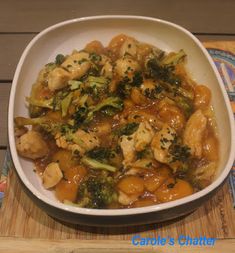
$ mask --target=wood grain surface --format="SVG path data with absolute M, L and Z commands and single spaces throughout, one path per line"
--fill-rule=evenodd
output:
M 137 247 L 132 245 L 130 241 L 116 240 L 99 240 L 99 243 L 95 240 L 76 240 L 72 239 L 66 240 L 58 240 L 28 239 L 24 239 L 8 237 L 6 238 L 0 238 L 0 252 L 9 253 L 32 253 L 30 252 L 39 253 L 95 253 L 118 253 L 129 252 L 164 253 L 207 253 L 234 253 L 235 243 L 235 239 L 219 240 L 216 243 L 214 247 L 208 246 L 203 246 L 203 248 L 199 246 L 189 247 L 182 247 L 178 245 L 170 246 L 155 246 Z
M 2 150 L 0 150 L 0 176 L 1 174 L 2 168 L 5 157 L 6 150 L 4 149 Z
M 6 147 L 8 141 L 7 134 L 7 116 L 8 104 L 9 96 L 10 92 L 11 84 L 7 83 L 0 83 L 0 148 L 2 148 Z
M 61 21 L 85 16 L 114 14 L 147 16 L 169 20 L 183 26 L 192 32 L 201 33 L 220 33 L 235 34 L 234 17 L 235 1 L 231 0 L 200 0 L 196 1 L 180 0 L 176 1 L 168 0 L 160 1 L 162 0 L 121 0 L 117 1 L 109 0 L 104 0 L 100 1 L 94 0 L 71 0 L 67 1 L 61 0 L 54 1 L 42 0 L 38 1 L 34 0 L 9 0 L 5 1 L 0 1 L 0 8 L 1 12 L 0 19 L 0 32 L 36 32 L 40 31 L 46 27 Z
M 235 218 L 235 213 L 232 207 L 232 201 L 227 182 L 216 195 L 197 210 L 186 217 L 158 224 L 118 228 L 98 228 L 68 224 L 58 221 L 50 217 L 36 206 L 23 191 L 15 172 L 12 169 L 9 177 L 8 186 L 6 193 L 6 197 L 2 208 L 0 211 L 0 217 L 4 217 L 0 221 L 0 237 L 5 236 L 27 238 L 35 238 L 59 240 L 60 239 L 90 239 L 103 240 L 107 239 L 112 240 L 130 240 L 133 235 L 139 234 L 144 237 L 168 236 L 175 237 L 182 234 L 193 237 L 206 235 L 207 237 L 224 238 L 235 238 L 235 222 L 231 223 Z

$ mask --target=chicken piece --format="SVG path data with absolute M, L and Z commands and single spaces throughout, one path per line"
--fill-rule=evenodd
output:
M 49 149 L 41 134 L 38 132 L 31 130 L 16 139 L 16 147 L 19 154 L 24 157 L 32 159 L 35 159 L 43 157 L 47 155 L 49 151 Z
M 169 161 L 169 148 L 175 138 L 176 134 L 175 130 L 166 124 L 165 124 L 160 131 L 156 132 L 152 140 L 151 145 L 152 150 L 154 154 L 154 158 L 158 161 L 164 163 L 168 163 Z
M 128 57 L 124 57 L 122 58 L 117 60 L 116 63 L 115 70 L 118 75 L 122 78 L 128 78 L 131 82 L 133 79 L 133 75 L 134 77 L 135 72 L 140 70 L 140 66 L 137 61 L 134 60 Z
M 15 137 L 19 137 L 26 133 L 27 133 L 28 129 L 25 127 L 24 126 L 20 127 L 16 126 L 18 127 L 14 127 L 14 133 Z
M 67 84 L 67 82 L 70 78 L 70 74 L 65 70 L 59 67 L 54 69 L 49 73 L 48 78 L 48 88 L 52 91 L 53 91 L 64 88 Z
M 130 164 L 135 160 L 135 153 L 134 144 L 135 146 L 134 136 L 132 135 L 130 136 L 122 136 L 120 139 L 120 144 L 123 154 L 124 157 L 123 164 L 126 167 Z
M 209 185 L 213 179 L 216 170 L 217 164 L 216 162 L 210 162 L 208 163 L 207 163 L 198 167 L 193 173 L 193 177 L 195 181 L 196 182 L 201 186 L 204 188 L 205 187 Z
M 197 111 L 193 113 L 186 124 L 185 130 L 183 135 L 183 139 L 184 145 L 187 145 L 191 150 L 191 155 L 192 155 L 199 158 L 202 156 L 202 148 L 203 150 L 202 142 L 204 133 L 206 129 L 207 121 L 207 119 L 203 114 L 201 110 L 197 110 Z
M 105 76 L 104 77 L 112 79 L 113 75 L 113 67 L 111 63 L 109 62 L 111 61 L 106 61 L 106 62 L 103 66 L 101 71 L 101 75 Z
M 83 155 L 85 152 L 84 148 L 83 148 L 79 145 L 67 140 L 66 137 L 67 136 L 64 136 L 59 133 L 55 135 L 56 145 L 61 148 L 69 150 L 73 152 L 79 152 L 79 154 Z
M 64 136 L 59 133 L 55 136 L 57 146 L 66 149 L 73 151 L 71 152 L 77 151 L 82 155 L 86 152 L 94 148 L 95 147 L 99 146 L 100 143 L 99 140 L 94 133 L 90 132 L 85 132 L 84 130 L 78 129 L 76 133 L 65 135 Z
M 124 167 L 126 167 L 130 165 L 134 162 L 136 157 L 135 155 L 136 151 L 140 151 L 144 150 L 147 145 L 150 144 L 152 139 L 154 135 L 154 132 L 150 124 L 146 121 L 140 123 L 138 128 L 132 135 L 128 136 L 123 135 L 120 139 L 120 145 L 123 153 L 124 159 L 123 163 Z
M 91 63 L 89 59 L 89 54 L 84 52 L 81 52 L 73 54 L 66 59 L 62 64 L 61 66 L 66 69 L 67 69 L 70 74 L 71 79 L 78 79 L 84 75 L 85 75 L 91 66 Z
M 94 40 L 92 41 L 87 44 L 86 45 L 84 49 L 84 51 L 85 51 L 91 54 L 93 53 L 94 54 L 100 54 L 98 55 L 102 54 L 103 50 L 104 52 L 104 47 L 101 42 L 97 40 Z
M 101 66 L 105 65 L 105 63 L 109 62 L 110 64 L 111 60 L 111 59 L 105 55 L 103 54 L 101 54 L 100 57 L 99 61 L 96 63 Z
M 80 129 L 79 128 L 75 134 L 76 138 L 81 139 L 78 142 L 80 146 L 81 146 L 87 151 L 88 151 L 98 146 L 99 146 L 100 143 L 99 140 L 95 134 L 91 132 L 87 132 L 83 130 Z
M 53 187 L 58 184 L 63 177 L 63 175 L 58 163 L 54 162 L 48 164 L 46 168 L 43 173 L 42 177 L 43 181 L 43 186 L 47 189 Z
M 126 39 L 122 45 L 119 52 L 120 57 L 122 57 L 126 55 L 131 55 L 129 56 L 135 57 L 137 52 L 137 41 L 134 39 L 129 37 L 129 38 Z
M 150 144 L 154 135 L 154 133 L 153 129 L 150 124 L 146 121 L 140 123 L 138 128 L 136 132 L 134 134 L 134 140 L 135 144 L 134 146 L 136 151 L 141 151 L 145 149 L 148 144 Z
M 129 205 L 131 204 L 138 199 L 138 195 L 128 195 L 121 191 L 117 192 L 119 193 L 118 198 L 118 202 L 123 205 Z

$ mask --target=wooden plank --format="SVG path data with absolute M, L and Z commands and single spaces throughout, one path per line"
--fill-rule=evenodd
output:
M 217 41 L 235 41 L 235 35 L 230 36 L 228 35 L 215 35 L 205 34 L 203 35 L 199 34 L 195 34 L 195 35 L 201 42 L 212 41 L 212 42 Z
M 1 54 L 0 61 L 0 80 L 12 80 L 16 66 L 22 53 L 24 49 L 32 38 L 36 35 L 34 34 L 0 34 L 0 56 Z M 202 41 L 208 41 L 223 40 L 223 41 L 227 40 L 227 41 L 231 40 L 235 41 L 235 35 L 233 36 L 219 35 L 221 36 L 209 35 L 195 35 Z
M 37 206 L 36 206 L 23 190 L 18 178 L 13 170 L 11 170 L 8 179 L 8 186 L 6 190 L 6 197 L 0 210 L 0 216 L 5 218 L 0 220 L 0 236 L 10 236 L 26 238 L 32 238 L 58 240 L 70 239 L 87 240 L 93 239 L 98 241 L 106 239 L 111 240 L 125 240 L 130 241 L 134 235 L 139 234 L 143 237 L 155 237 L 159 236 L 163 237 L 170 236 L 175 238 L 181 234 L 193 237 L 198 237 L 202 236 L 213 237 L 222 239 L 235 238 L 235 223 L 231 223 L 235 218 L 235 213 L 232 204 L 232 198 L 229 192 L 228 182 L 221 188 L 217 194 L 194 212 L 182 218 L 156 224 L 127 227 L 113 228 L 89 227 L 61 222 L 49 216 Z
M 7 117 L 8 103 L 10 90 L 11 84 L 9 83 L 0 83 L 0 117 L 1 121 L 0 128 L 0 146 L 6 146 L 8 142 L 7 137 Z
M 148 16 L 168 20 L 183 26 L 193 32 L 216 33 L 231 33 L 235 34 L 234 17 L 235 1 L 231 0 L 213 0 L 202 0 L 196 1 L 180 0 L 176 1 L 168 0 L 163 1 L 157 0 L 147 0 L 143 2 L 142 0 L 125 0 L 115 1 L 105 0 L 101 1 L 91 0 L 84 1 L 70 0 L 69 2 L 62 0 L 52 1 L 44 0 L 38 1 L 20 0 L 0 1 L 0 32 L 37 32 L 55 23 L 70 19 L 87 16 L 98 15 L 116 14 Z
M 167 245 L 163 246 L 136 246 L 132 245 L 131 241 L 100 240 L 98 244 L 96 240 L 52 240 L 28 239 L 5 237 L 7 238 L 0 238 L 0 251 L 6 253 L 32 253 L 30 252 L 39 253 L 43 252 L 46 253 L 72 253 L 95 253 L 93 252 L 102 253 L 106 253 L 110 252 L 112 253 L 135 252 L 141 252 L 152 253 L 156 252 L 161 253 L 180 253 L 178 252 L 187 253 L 201 253 L 202 251 L 205 253 L 217 253 L 219 252 L 234 253 L 235 243 L 235 239 L 219 240 L 216 241 L 215 246 L 205 246 L 183 247 L 177 244 L 178 245 L 171 246 Z
M 0 80 L 6 80 L 13 79 L 13 77 L 16 66 L 23 51 L 29 42 L 35 35 L 31 34 L 22 34 L 16 35 L 2 34 L 4 35 L 0 35 L 0 56 L 1 54 L 0 61 Z
M 0 150 L 0 176 L 1 178 L 1 174 L 3 163 L 5 158 L 6 150 Z

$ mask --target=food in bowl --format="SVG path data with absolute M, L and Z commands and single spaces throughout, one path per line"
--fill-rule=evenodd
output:
M 15 117 L 16 148 L 19 154 L 24 157 L 33 160 L 44 187 L 55 192 L 56 197 L 63 203 L 88 208 L 129 208 L 147 206 L 174 200 L 190 195 L 204 188 L 212 182 L 219 160 L 219 144 L 215 118 L 211 104 L 211 91 L 207 86 L 195 83 L 185 69 L 186 53 L 182 50 L 168 53 L 152 45 L 137 40 L 121 33 L 113 38 L 106 48 L 98 41 L 92 41 L 79 51 L 75 50 L 69 55 L 57 55 L 54 62 L 46 64 L 40 72 L 32 88 L 30 97 L 26 98 L 29 105 L 29 118 Z

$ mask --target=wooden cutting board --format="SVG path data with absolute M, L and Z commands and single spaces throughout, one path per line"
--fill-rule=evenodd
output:
M 175 238 L 182 234 L 194 237 L 202 236 L 220 238 L 215 247 L 188 247 L 183 249 L 178 246 L 174 247 L 164 247 L 158 248 L 159 252 L 203 252 L 231 252 L 235 252 L 235 212 L 233 206 L 228 182 L 219 190 L 215 196 L 193 213 L 182 218 L 158 224 L 146 225 L 121 228 L 95 228 L 77 225 L 66 224 L 50 217 L 33 203 L 23 191 L 15 172 L 11 169 L 8 179 L 8 185 L 3 205 L 0 211 L 0 252 L 95 252 L 109 252 L 128 252 L 132 251 L 147 252 L 157 252 L 155 247 L 137 248 L 131 244 L 132 236 L 138 234 L 142 237 L 155 237 L 160 236 L 165 237 L 169 235 Z M 205 43 L 205 46 L 209 47 L 225 49 L 235 52 L 235 42 L 214 42 L 212 43 Z M 28 239 L 31 239 L 30 244 L 28 244 Z

